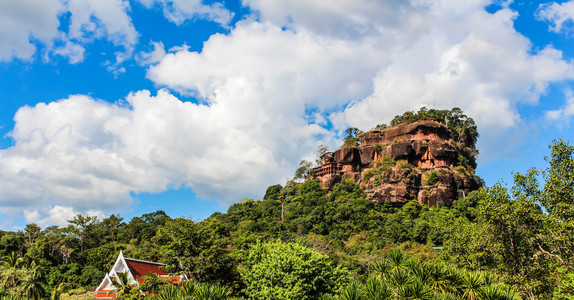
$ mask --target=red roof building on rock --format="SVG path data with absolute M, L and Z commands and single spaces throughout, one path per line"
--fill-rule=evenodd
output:
M 139 287 L 145 280 L 143 277 L 151 273 L 170 281 L 174 284 L 179 284 L 180 282 L 188 279 L 185 274 L 171 276 L 163 270 L 164 264 L 160 263 L 134 259 L 124 257 L 123 252 L 121 251 L 114 265 L 109 273 L 107 273 L 101 283 L 91 295 L 98 299 L 113 299 L 116 295 L 117 287 L 113 284 L 116 282 L 121 282 L 118 274 L 123 273 L 127 273 L 128 283 L 121 283 L 123 284 L 127 284 L 135 288 Z

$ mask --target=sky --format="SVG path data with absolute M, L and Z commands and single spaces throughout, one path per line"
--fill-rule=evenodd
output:
M 406 111 L 418 110 L 422 106 L 439 109 L 458 107 L 476 121 L 480 135 L 477 173 L 490 185 L 502 181 L 511 184 L 512 172 L 523 172 L 532 167 L 545 168 L 549 144 L 556 139 L 574 140 L 572 121 L 574 114 L 574 1 L 402 0 L 235 0 L 223 1 L 175 0 L 0 0 L 0 230 L 17 230 L 29 223 L 64 226 L 76 213 L 101 217 L 117 214 L 129 221 L 132 217 L 162 209 L 172 217 L 202 219 L 244 198 L 261 199 L 268 186 L 287 182 L 303 159 L 314 161 L 319 144 L 334 150 L 340 146 L 344 128 L 355 127 L 366 131 Z

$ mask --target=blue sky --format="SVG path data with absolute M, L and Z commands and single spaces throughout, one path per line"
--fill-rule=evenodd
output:
M 0 0 L 0 221 L 0 229 L 15 230 L 30 222 L 62 225 L 76 213 L 106 216 L 115 213 L 128 218 L 161 209 L 173 217 L 204 218 L 246 197 L 260 199 L 267 186 L 287 181 L 302 159 L 314 160 L 316 148 L 322 144 L 337 149 L 343 130 L 349 126 L 367 130 L 404 112 L 425 106 L 440 109 L 461 108 L 479 124 L 479 174 L 490 185 L 500 180 L 510 182 L 513 172 L 522 172 L 531 167 L 544 168 L 550 142 L 559 138 L 573 141 L 571 122 L 574 115 L 573 67 L 574 1 L 490 1 L 482 0 L 398 1 L 248 0 L 226 1 L 171 0 Z

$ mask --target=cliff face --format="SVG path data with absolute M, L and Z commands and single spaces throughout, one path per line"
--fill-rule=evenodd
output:
M 375 130 L 364 133 L 358 136 L 360 147 L 343 147 L 334 152 L 325 153 L 321 158 L 323 165 L 313 170 L 314 177 L 320 180 L 322 187 L 326 189 L 331 189 L 335 183 L 348 178 L 352 179 L 362 187 L 373 202 L 391 201 L 397 203 L 403 203 L 416 198 L 420 204 L 435 205 L 441 202 L 450 205 L 455 200 L 466 195 L 479 187 L 474 176 L 474 168 L 461 164 L 464 160 L 464 145 L 457 144 L 451 137 L 449 129 L 443 124 L 433 121 L 420 121 L 414 123 L 402 125 L 383 130 Z

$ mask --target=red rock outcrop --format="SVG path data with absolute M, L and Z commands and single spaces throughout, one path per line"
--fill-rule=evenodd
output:
M 395 203 L 403 203 L 416 198 L 420 204 L 433 205 L 440 203 L 450 204 L 455 200 L 466 195 L 479 187 L 474 177 L 474 170 L 461 166 L 457 166 L 461 151 L 458 146 L 450 137 L 450 131 L 445 125 L 435 121 L 420 121 L 414 123 L 401 125 L 383 130 L 373 130 L 362 134 L 358 136 L 360 147 L 343 147 L 332 153 L 326 153 L 321 158 L 324 165 L 314 169 L 315 178 L 319 179 L 323 188 L 331 189 L 333 185 L 343 179 L 352 178 L 362 187 L 373 202 L 380 202 L 389 201 Z

